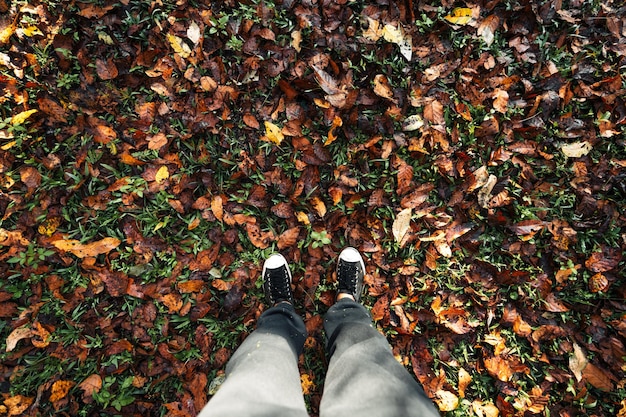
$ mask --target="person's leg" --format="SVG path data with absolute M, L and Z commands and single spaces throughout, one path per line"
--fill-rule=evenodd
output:
M 370 314 L 358 301 L 360 297 L 360 287 L 364 266 L 361 260 L 355 267 L 357 271 L 351 271 L 349 263 L 341 266 L 343 252 L 339 259 L 338 275 L 340 298 L 329 310 L 325 316 L 324 327 L 328 339 L 327 348 L 330 360 L 320 407 L 320 417 L 356 416 L 383 417 L 398 416 L 406 417 L 415 416 L 438 416 L 439 413 L 420 385 L 394 357 L 386 339 L 373 325 Z M 351 291 L 351 282 L 356 283 Z M 347 279 L 343 274 L 349 275 Z
M 256 416 L 303 417 L 308 416 L 304 401 L 297 362 L 306 338 L 306 329 L 302 318 L 295 312 L 289 285 L 291 278 L 285 261 L 271 257 L 266 263 L 276 267 L 272 262 L 280 262 L 279 268 L 284 268 L 280 274 L 264 267 L 265 290 L 269 305 L 275 305 L 263 313 L 258 321 L 256 330 L 250 334 L 232 356 L 226 367 L 226 379 L 217 392 L 199 414 L 200 417 L 225 417 L 232 416 L 241 417 Z

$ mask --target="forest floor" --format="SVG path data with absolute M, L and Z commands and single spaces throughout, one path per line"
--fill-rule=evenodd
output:
M 626 415 L 626 203 L 626 10 L 620 1 L 555 0 L 399 1 L 297 0 L 204 2 L 191 0 L 0 0 L 0 378 L 0 415 L 90 415 L 194 416 L 206 403 L 229 358 L 266 307 L 259 278 L 263 259 L 278 250 L 291 262 L 297 310 L 305 319 L 309 335 L 300 363 L 303 389 L 311 415 L 317 416 L 326 368 L 322 317 L 334 299 L 336 256 L 348 244 L 362 251 L 367 265 L 365 304 L 397 356 L 446 416 Z

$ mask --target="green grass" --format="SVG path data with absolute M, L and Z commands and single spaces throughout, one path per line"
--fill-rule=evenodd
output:
M 496 403 L 503 415 L 517 407 L 521 414 L 539 393 L 547 398 L 540 413 L 617 415 L 626 394 L 615 382 L 625 378 L 620 358 L 596 349 L 622 344 L 620 325 L 624 310 L 620 277 L 626 275 L 626 261 L 620 260 L 603 273 L 610 284 L 605 291 L 592 292 L 596 271 L 587 263 L 594 251 L 624 251 L 624 127 L 621 120 L 622 58 L 609 47 L 616 41 L 604 22 L 617 16 L 599 1 L 586 2 L 578 10 L 565 0 L 561 8 L 580 20 L 572 23 L 540 5 L 507 0 L 480 11 L 480 20 L 495 14 L 501 20 L 490 46 L 476 33 L 476 25 L 452 26 L 444 18 L 451 11 L 435 1 L 416 5 L 397 17 L 413 36 L 414 56 L 409 63 L 392 42 L 362 40 L 367 5 L 351 2 L 341 9 L 330 9 L 320 22 L 300 10 L 271 2 L 159 4 L 153 2 L 65 4 L 59 1 L 41 0 L 41 14 L 28 11 L 28 1 L 13 2 L 17 30 L 1 48 L 0 83 L 7 94 L 0 98 L 0 243 L 0 277 L 0 360 L 0 394 L 38 399 L 37 413 L 76 415 L 166 415 L 165 405 L 181 406 L 192 392 L 190 374 L 203 373 L 209 382 L 222 372 L 227 358 L 253 328 L 264 298 L 259 277 L 262 261 L 278 247 L 275 240 L 260 248 L 235 215 L 254 217 L 261 231 L 276 236 L 291 228 L 300 227 L 298 242 L 282 250 L 293 263 L 298 308 L 305 316 L 323 315 L 327 308 L 319 299 L 330 291 L 336 253 L 346 244 L 364 249 L 370 274 L 385 281 L 390 313 L 377 323 L 409 370 L 425 349 L 433 358 L 427 369 L 445 379 L 444 389 L 458 396 L 460 368 L 472 375 L 457 408 L 443 415 L 476 415 L 472 403 Z M 305 397 L 311 414 L 316 416 L 327 366 L 320 329 L 300 360 L 301 371 L 312 376 L 316 388 Z M 400 247 L 391 230 L 406 194 L 422 184 L 434 185 L 424 204 L 414 209 L 410 242 Z M 327 95 L 317 84 L 311 64 L 328 61 L 326 70 L 340 86 L 360 93 L 352 106 L 325 109 L 319 102 Z M 445 128 L 440 141 L 427 129 L 402 132 L 403 116 L 426 115 L 425 106 L 410 103 L 421 96 L 441 102 Z M 584 348 L 590 362 L 614 378 L 610 394 L 590 380 L 576 381 L 569 364 L 573 342 Z M 480 208 L 471 173 L 484 166 L 499 179 L 493 194 L 506 190 L 509 200 L 500 207 Z M 503 336 L 509 359 L 528 368 L 502 383 L 486 369 L 485 361 L 497 356 L 493 335 Z M 88 244 L 107 237 L 119 239 L 119 246 L 89 259 L 59 250 L 52 242 L 70 238 Z M 287 136 L 280 145 L 262 141 L 264 120 L 284 126 L 295 117 L 311 149 L 294 149 L 300 138 Z M 438 256 L 429 237 L 455 222 L 472 228 L 451 242 L 452 257 Z M 40 348 L 26 337 L 7 353 L 7 340 L 15 328 L 41 325 L 51 335 Z M 193 80 L 195 72 L 239 93 L 232 97 L 217 97 Z M 593 143 L 588 156 L 566 158 L 560 146 L 585 140 Z M 394 102 L 375 95 L 373 79 L 385 74 L 394 90 Z M 532 236 L 517 235 L 511 227 L 527 220 L 544 221 L 546 226 Z M 120 74 L 112 80 L 99 79 L 96 59 L 113 60 Z M 509 106 L 503 114 L 494 109 L 492 95 L 498 88 L 509 91 Z M 271 208 L 281 202 L 308 216 L 308 224 L 294 216 L 278 216 Z M 94 396 L 85 395 L 79 384 L 96 373 L 103 385 Z M 413 170 L 409 192 L 398 196 L 402 162 Z M 74 383 L 60 402 L 49 400 L 56 380 Z M 188 57 L 177 56 L 167 35 L 176 35 L 194 52 Z M 564 330 L 559 336 L 534 341 L 532 332 L 549 325 Z M 108 143 L 96 143 L 98 124 L 113 128 L 116 137 Z M 450 66 L 446 75 L 428 82 L 424 71 L 443 63 Z M 342 118 L 336 142 L 324 147 L 334 115 Z M 157 113 L 149 121 L 139 119 L 139 107 L 153 102 Z M 195 45 L 186 33 L 192 21 L 201 29 L 202 45 Z M 404 334 L 395 304 L 415 326 L 411 334 Z M 164 133 L 168 145 L 150 150 L 147 138 Z M 529 335 L 509 321 L 513 310 L 531 327 Z M 480 133 L 489 117 L 499 122 L 497 134 Z M 219 195 L 226 215 L 219 220 L 210 204 Z M 438 317 L 432 305 L 436 301 L 457 313 Z M 613 123 L 614 137 L 601 137 L 601 123 Z M 295 29 L 302 35 L 300 52 L 290 47 Z M 19 123 L 12 117 L 31 108 L 39 111 Z M 262 127 L 251 129 L 242 114 L 251 113 Z M 537 153 L 520 152 L 519 143 L 537 144 Z M 167 166 L 168 177 L 159 183 L 154 176 L 161 166 Z M 565 311 L 551 311 L 550 296 L 567 307 Z M 378 294 L 363 297 L 369 309 L 380 299 Z M 327 213 L 321 217 L 313 201 L 323 201 Z M 28 27 L 37 27 L 44 35 L 24 35 Z M 570 228 L 567 241 L 553 225 Z M 188 282 L 202 282 L 190 291 L 180 290 Z M 311 287 L 307 270 L 320 275 Z M 297 94 L 291 98 L 284 90 L 286 82 Z M 556 273 L 570 270 L 561 282 Z

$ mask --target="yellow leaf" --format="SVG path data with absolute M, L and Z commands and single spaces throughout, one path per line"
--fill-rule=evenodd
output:
M 459 8 L 454 8 L 450 15 L 445 16 L 445 19 L 451 23 L 457 25 L 465 25 L 469 23 L 472 19 L 472 10 L 469 8 Z
M 168 179 L 170 175 L 167 166 L 163 165 L 165 166 L 160 167 L 155 176 L 155 181 L 159 184 L 163 183 L 164 181 Z
M 62 221 L 60 217 L 53 217 L 43 221 L 39 226 L 38 229 L 39 234 L 48 236 L 52 236 Z
M 380 22 L 371 18 L 368 16 L 366 16 L 368 24 L 368 28 L 363 33 L 364 38 L 370 41 L 375 42 L 379 40 L 382 35 L 383 31 L 380 26 L 381 26 Z
M 17 396 L 12 396 L 4 400 L 4 404 L 8 409 L 8 415 L 11 416 L 23 415 L 23 413 L 30 407 L 34 400 L 34 397 L 27 397 L 20 395 L 15 395 Z
M 0 30 L 0 45 L 3 44 L 7 43 L 15 31 L 16 27 L 15 21 L 12 22 L 12 23 L 1 29 Z
M 187 58 L 191 55 L 191 50 L 187 44 L 179 37 L 171 34 L 167 34 L 167 39 L 175 52 L 179 54 L 183 58 Z
M 308 374 L 302 374 L 301 377 L 301 382 L 302 390 L 305 395 L 309 394 L 315 390 L 315 385 L 311 378 Z
M 310 224 L 310 221 L 307 214 L 303 212 L 299 211 L 300 212 L 296 212 L 296 217 L 299 222 L 304 224 L 306 225 Z
M 33 25 L 26 28 L 22 29 L 23 34 L 28 37 L 31 37 L 35 35 L 43 35 L 43 34 L 39 29 L 39 28 Z
M 16 125 L 20 125 L 24 123 L 31 115 L 37 112 L 37 109 L 33 109 L 31 110 L 24 111 L 18 114 L 13 116 L 11 119 L 11 124 L 15 126 Z
M 265 121 L 266 135 L 267 141 L 274 143 L 278 145 L 281 143 L 284 138 L 284 136 L 281 131 L 280 127 L 268 121 Z

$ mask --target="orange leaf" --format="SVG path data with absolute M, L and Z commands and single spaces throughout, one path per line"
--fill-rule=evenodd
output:
M 180 282 L 176 284 L 178 290 L 182 293 L 195 293 L 200 292 L 204 287 L 206 283 L 202 280 L 188 280 L 190 281 Z
M 214 196 L 211 201 L 211 210 L 216 218 L 220 221 L 222 221 L 224 213 L 223 206 L 223 202 L 222 197 L 218 195 L 219 196 Z
M 119 246 L 121 242 L 118 238 L 107 237 L 98 241 L 86 244 L 82 244 L 77 240 L 67 240 L 63 239 L 51 242 L 55 247 L 63 251 L 67 251 L 80 258 L 90 257 L 94 257 L 101 254 L 107 253 Z
M 15 395 L 17 396 L 12 396 L 4 400 L 4 404 L 8 409 L 8 416 L 17 416 L 21 415 L 30 407 L 33 402 L 34 398 L 32 397 L 27 397 L 20 395 Z
M 465 396 L 465 391 L 467 387 L 468 387 L 472 380 L 471 376 L 464 368 L 460 368 L 458 374 L 458 388 L 459 396 L 462 398 L 466 397 Z
M 48 346 L 50 342 L 50 335 L 49 331 L 42 326 L 39 322 L 35 322 L 33 325 L 31 342 L 35 347 L 40 348 L 44 348 Z
M 117 138 L 117 134 L 114 129 L 108 126 L 104 125 L 97 125 L 94 130 L 94 139 L 97 143 L 104 144 L 108 144 L 113 140 Z
M 166 294 L 161 297 L 160 300 L 168 309 L 169 314 L 171 314 L 179 312 L 183 305 L 183 301 L 179 295 L 174 293 L 169 293 L 171 294 Z
M 343 121 L 342 120 L 339 116 L 335 116 L 333 120 L 332 125 L 328 133 L 328 137 L 323 146 L 327 146 L 333 142 L 337 139 L 337 137 L 334 133 L 335 129 L 343 125 Z
M 70 388 L 76 384 L 72 381 L 66 380 L 58 380 L 53 383 L 51 390 L 51 394 L 49 400 L 50 402 L 54 403 L 66 397 L 69 392 Z

